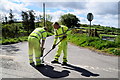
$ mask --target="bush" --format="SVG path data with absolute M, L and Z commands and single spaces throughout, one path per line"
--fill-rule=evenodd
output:
M 120 35 L 118 35 L 115 40 L 115 44 L 120 48 Z
M 109 47 L 108 52 L 115 55 L 120 55 L 120 49 L 114 48 L 110 48 Z
M 28 37 L 26 36 L 23 37 L 13 38 L 4 39 L 3 37 L 2 41 L 2 45 L 11 44 L 19 42 L 26 41 L 28 40 Z M 1 43 L 0 42 L 0 44 L 1 44 Z
M 106 50 L 104 49 L 114 48 L 111 50 L 106 51 L 109 52 L 110 54 L 110 52 L 115 55 L 120 55 L 120 50 L 118 49 L 114 49 L 119 47 L 117 46 L 120 45 L 118 41 L 116 42 L 112 41 L 114 42 L 111 41 L 103 40 L 97 37 L 89 37 L 85 35 L 87 34 L 69 34 L 68 37 L 68 41 L 73 43 L 77 45 L 78 46 L 86 47 L 89 46 L 93 47 L 100 50 Z
M 2 37 L 7 39 L 8 38 L 13 38 L 22 36 L 26 36 L 27 35 L 27 31 L 25 31 L 21 25 L 22 24 L 16 23 L 12 23 L 14 24 L 8 24 L 2 25 Z

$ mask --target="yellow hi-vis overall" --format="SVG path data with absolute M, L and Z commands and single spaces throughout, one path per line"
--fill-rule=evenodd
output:
M 64 40 L 63 38 L 64 35 L 68 36 L 67 35 L 65 32 L 69 29 L 65 26 L 61 25 L 61 27 L 60 28 L 56 30 L 54 34 L 55 34 L 54 44 L 56 44 L 56 43 L 59 37 L 59 40 L 63 39 L 59 44 L 58 47 L 57 53 L 55 55 L 55 61 L 59 61 L 58 60 L 63 50 L 64 55 L 63 58 L 63 62 L 67 62 L 67 36 Z
M 35 55 L 35 63 L 36 65 L 40 65 L 41 63 L 40 57 L 41 55 L 41 50 L 40 43 L 41 45 L 40 40 L 42 40 L 40 39 L 45 40 L 47 36 L 47 32 L 43 29 L 45 28 L 37 28 L 29 35 L 28 39 L 29 51 L 28 50 L 29 58 L 29 62 L 32 63 L 33 63 L 33 52 Z

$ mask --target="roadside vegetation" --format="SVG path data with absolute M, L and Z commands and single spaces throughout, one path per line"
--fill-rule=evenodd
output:
M 89 29 L 89 25 L 85 24 L 80 24 L 80 20 L 74 15 L 69 13 L 68 14 L 62 15 L 61 16 L 59 20 L 59 23 L 65 25 L 69 27 L 67 28 L 72 28 L 72 33 L 68 35 L 68 41 L 78 46 L 84 47 L 92 49 L 99 50 L 101 52 L 103 52 L 115 55 L 120 55 L 120 28 L 116 28 L 112 27 L 97 25 L 91 25 L 91 36 L 88 36 L 90 28 Z M 35 28 L 39 27 L 43 27 L 44 23 L 43 17 L 41 15 L 37 16 L 34 16 L 34 11 L 32 10 L 25 12 L 22 11 L 21 14 L 22 20 L 21 22 L 12 20 L 14 17 L 12 13 L 12 10 L 10 10 L 9 17 L 10 19 L 8 20 L 6 16 L 5 19 L 0 25 L 0 29 L 2 33 L 1 34 L 3 35 L 0 35 L 0 44 L 4 45 L 9 44 L 17 43 L 18 42 L 27 41 L 28 36 Z M 53 29 L 51 19 L 53 18 L 49 15 L 47 15 L 46 18 L 46 26 L 49 30 L 49 31 L 53 33 L 54 30 Z
M 15 17 L 14 19 L 15 14 L 14 16 L 11 9 L 8 17 L 5 16 L 3 19 L 3 21 L 4 22 L 0 23 L 0 31 L 1 29 L 0 33 L 1 31 L 0 35 L 1 33 L 0 38 L 0 44 L 4 45 L 9 44 L 17 43 L 18 42 L 27 41 L 29 35 L 35 28 L 39 27 L 43 27 L 44 23 L 43 17 L 41 15 L 37 16 L 34 15 L 34 11 L 33 10 L 25 11 L 27 12 L 22 11 L 21 13 L 22 21 L 15 21 Z M 51 21 L 52 17 L 50 15 L 46 15 L 46 25 L 50 32 L 53 32 L 53 28 L 51 27 L 52 23 Z M 36 20 L 37 22 L 34 21 Z M 8 19 L 9 17 L 9 21 Z
M 1 43 L 4 45 L 9 44 L 17 43 L 20 42 L 27 41 L 28 37 L 29 36 L 22 36 L 24 37 L 12 38 L 7 38 L 9 39 L 2 38 L 2 42 L 0 42 Z
M 76 33 L 78 34 L 69 34 L 68 37 L 68 41 L 78 46 L 84 47 L 92 49 L 94 48 L 94 51 L 96 49 L 101 51 L 102 52 L 109 53 L 115 55 L 120 55 L 120 39 L 119 41 L 120 37 L 120 36 L 117 36 L 115 41 L 102 40 L 101 38 L 95 37 L 89 37 L 85 34 L 86 33 L 82 34 Z

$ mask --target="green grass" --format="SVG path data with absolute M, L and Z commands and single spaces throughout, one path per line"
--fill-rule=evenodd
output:
M 15 38 L 11 38 L 5 39 L 3 37 L 1 41 L 0 39 L 0 44 L 4 45 L 8 44 L 19 43 L 17 42 L 27 41 L 28 40 L 28 36 L 24 36 L 22 37 Z
M 100 36 L 104 36 L 113 37 L 117 37 L 115 35 L 111 35 L 105 34 L 100 34 Z
M 86 29 L 90 29 L 90 27 L 80 27 Z M 91 27 L 91 29 L 96 29 L 93 27 Z
M 96 49 L 99 50 L 112 54 L 116 55 L 120 55 L 120 41 L 111 41 L 103 40 L 97 37 L 89 37 L 85 35 L 87 34 L 69 34 L 68 37 L 68 41 L 73 43 L 78 46 L 87 47 L 91 47 Z
M 99 35 L 102 40 L 102 38 L 103 36 L 115 38 L 118 36 L 116 35 L 111 35 L 105 34 L 101 34 Z

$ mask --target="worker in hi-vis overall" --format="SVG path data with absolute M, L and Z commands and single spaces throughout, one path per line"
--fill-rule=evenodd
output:
M 30 65 L 34 65 L 38 67 L 44 66 L 45 65 L 41 63 L 41 59 L 39 58 L 43 55 L 42 51 L 43 52 L 45 40 L 48 35 L 52 35 L 52 34 L 48 32 L 47 28 L 37 28 L 29 35 L 28 40 L 29 52 L 28 50 L 29 58 Z M 35 55 L 35 60 L 33 60 L 33 52 Z M 41 42 L 42 39 L 42 44 Z
M 62 64 L 65 65 L 67 64 L 67 33 L 66 33 L 68 29 L 69 28 L 63 25 L 59 25 L 59 24 L 60 23 L 56 22 L 52 24 L 54 25 L 53 26 L 55 30 L 54 34 L 55 34 L 54 42 L 52 48 L 53 50 L 55 48 L 56 44 L 56 43 L 59 37 L 59 41 L 60 40 L 62 41 L 58 44 L 58 48 L 57 53 L 56 53 L 53 61 L 50 62 L 52 63 L 60 63 L 58 61 L 60 60 L 58 60 L 63 50 L 64 55 L 63 56 L 63 60 Z

